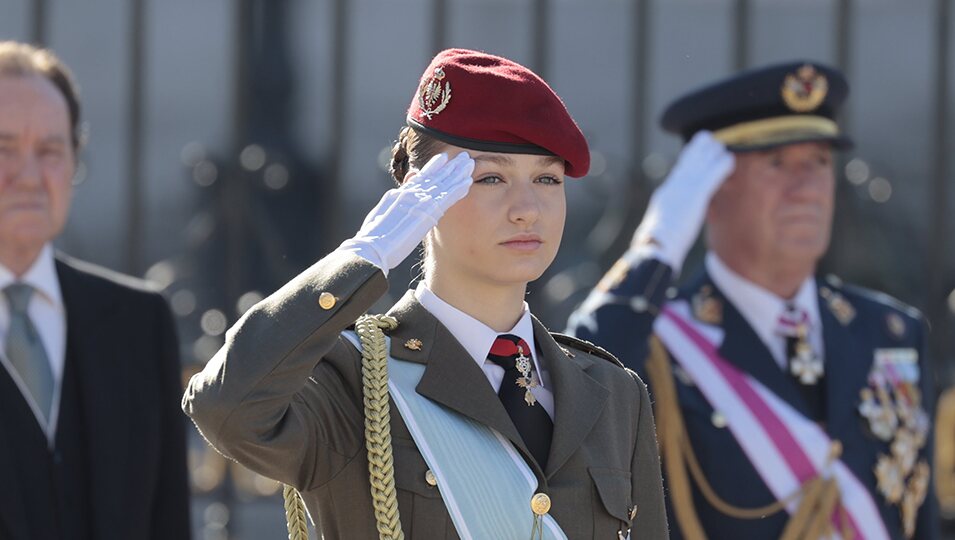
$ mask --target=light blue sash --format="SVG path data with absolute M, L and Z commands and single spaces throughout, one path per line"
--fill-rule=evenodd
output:
M 510 442 L 498 432 L 488 427 L 419 395 L 415 389 L 425 369 L 425 365 L 388 358 L 389 392 L 425 461 L 435 476 L 440 493 L 461 539 L 477 539 L 530 540 L 534 522 L 530 501 L 538 485 L 536 477 Z M 543 538 L 550 540 L 566 540 L 566 536 L 550 514 L 543 516 Z M 345 336 L 360 349 L 356 336 L 351 332 L 344 332 Z

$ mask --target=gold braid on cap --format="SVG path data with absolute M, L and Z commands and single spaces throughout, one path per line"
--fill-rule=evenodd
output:
M 372 499 L 380 540 L 403 540 L 404 536 L 400 524 L 394 476 L 393 450 L 391 441 L 387 362 L 387 343 L 383 330 L 392 330 L 398 327 L 397 319 L 384 315 L 364 315 L 356 323 L 356 332 L 361 343 L 363 396 L 365 419 L 365 434 Z M 299 493 L 289 486 L 285 486 L 284 491 L 289 540 L 308 540 L 303 501 Z
M 838 125 L 833 120 L 821 116 L 807 115 L 788 115 L 757 120 L 736 124 L 722 129 L 716 130 L 713 134 L 716 139 L 728 146 L 741 145 L 763 145 L 783 143 L 806 137 L 835 137 L 839 135 Z

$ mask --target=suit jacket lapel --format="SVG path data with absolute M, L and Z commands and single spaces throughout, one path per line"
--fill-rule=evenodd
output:
M 111 308 L 109 298 L 97 297 L 84 284 L 81 275 L 58 259 L 56 265 L 67 313 L 67 333 L 66 360 L 76 370 L 82 403 L 90 465 L 91 497 L 96 503 L 93 507 L 93 525 L 96 537 L 111 538 L 117 533 L 115 517 L 121 515 L 125 500 L 135 479 L 128 472 L 131 453 L 129 436 L 128 393 L 132 389 L 130 383 L 134 378 L 127 372 L 128 364 L 120 353 L 121 336 L 112 336 L 107 332 L 123 326 L 113 320 L 117 317 Z
M 24 465 L 14 462 L 15 457 L 8 444 L 4 442 L 0 442 L 0 531 L 9 530 L 12 535 L 11 540 L 28 540 L 28 532 L 25 527 L 22 494 L 18 492 L 20 483 L 16 478 L 17 474 L 16 467 Z M 0 441 L 6 441 L 9 438 L 23 435 L 9 432 L 8 427 L 4 423 L 0 423 Z M 0 366 L 0 377 L 8 377 L 4 369 Z M 14 391 L 18 391 L 10 379 L 8 387 Z
M 546 475 L 549 479 L 560 469 L 579 447 L 595 425 L 607 402 L 609 391 L 585 372 L 592 365 L 592 361 L 581 356 L 570 357 L 563 351 L 543 325 L 533 317 L 534 334 L 536 343 L 548 372 L 555 405 L 553 437 L 547 465 Z
M 703 282 L 709 284 L 723 304 L 722 316 L 722 328 L 724 332 L 724 340 L 719 349 L 720 355 L 754 378 L 803 414 L 809 414 L 805 402 L 793 380 L 779 367 L 770 351 L 738 310 L 706 275 Z
M 425 371 L 416 389 L 419 394 L 445 406 L 496 430 L 510 440 L 526 457 L 530 455 L 497 395 L 489 384 L 483 371 L 447 329 L 415 299 L 413 291 L 408 291 L 388 314 L 399 320 L 398 328 L 391 332 L 391 354 L 393 358 L 427 364 Z M 421 342 L 420 350 L 416 350 L 406 347 L 405 342 L 414 338 Z

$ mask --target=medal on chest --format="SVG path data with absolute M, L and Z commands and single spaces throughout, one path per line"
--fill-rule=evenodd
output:
M 518 356 L 516 359 L 516 367 L 521 375 L 516 381 L 517 386 L 525 389 L 524 399 L 528 406 L 533 406 L 537 401 L 530 389 L 540 386 L 536 372 L 532 372 L 532 366 L 531 359 L 524 354 L 523 347 L 518 346 Z

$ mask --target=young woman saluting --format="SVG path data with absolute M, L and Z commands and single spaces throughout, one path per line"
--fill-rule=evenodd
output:
M 225 345 L 188 386 L 182 405 L 211 444 L 248 467 L 297 488 L 325 538 L 515 539 L 540 538 L 627 538 L 666 538 L 667 531 L 652 414 L 644 384 L 607 353 L 587 343 L 549 333 L 530 313 L 524 299 L 528 282 L 539 278 L 557 254 L 566 213 L 564 176 L 585 176 L 590 162 L 586 141 L 555 92 L 530 70 L 504 58 L 454 48 L 438 54 L 424 73 L 393 152 L 392 174 L 400 186 L 385 193 L 355 236 L 250 310 L 228 333 Z M 349 328 L 387 289 L 386 275 L 424 242 L 424 279 L 383 317 L 362 319 L 355 333 Z

